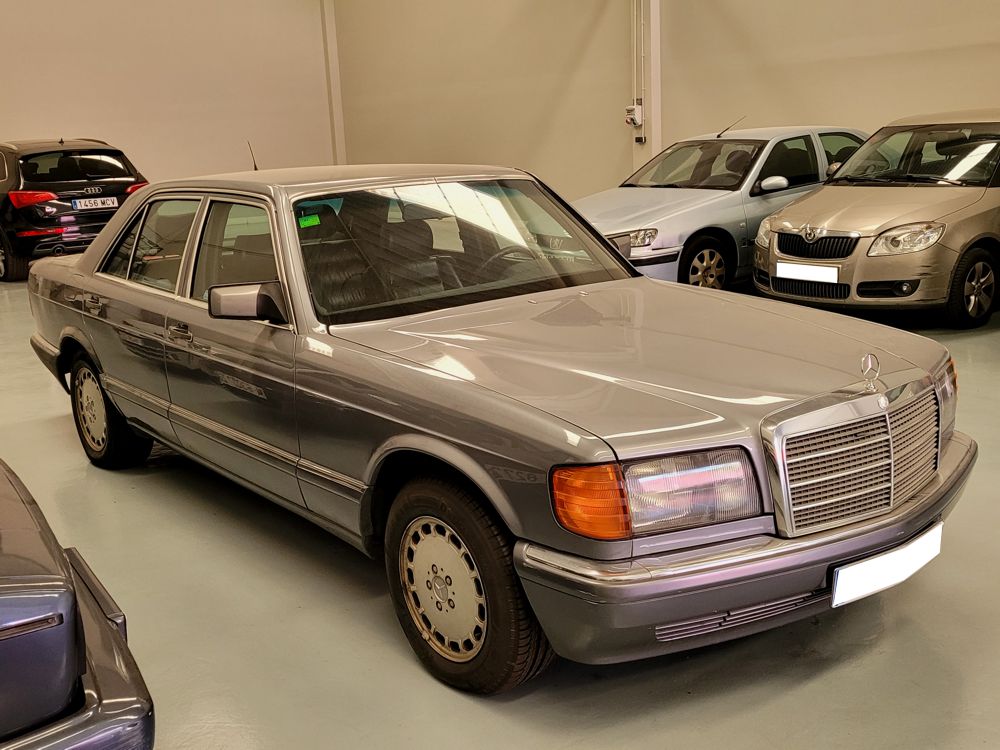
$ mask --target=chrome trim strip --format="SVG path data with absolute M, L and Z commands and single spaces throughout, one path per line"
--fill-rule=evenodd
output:
M 223 437 L 229 441 L 243 444 L 276 460 L 290 465 L 293 470 L 299 459 L 295 455 L 277 447 L 179 406 L 171 404 L 169 408 L 170 418 L 178 417 Z
M 146 404 L 151 410 L 159 412 L 162 416 L 166 417 L 170 406 L 169 402 L 144 390 L 126 383 L 112 376 L 102 373 L 100 377 L 105 389 L 117 395 L 121 395 L 127 398 L 132 397 L 140 402 L 140 405 Z
M 360 481 L 341 473 L 323 466 L 307 459 L 299 459 L 299 468 L 316 476 L 336 484 L 339 484 L 354 490 L 360 493 L 367 489 L 367 485 Z
M 0 641 L 36 632 L 58 626 L 63 623 L 63 614 L 55 614 L 5 627 L 0 628 Z

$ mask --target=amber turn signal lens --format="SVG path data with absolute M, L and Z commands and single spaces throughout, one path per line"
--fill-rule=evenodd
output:
M 566 529 L 589 538 L 605 540 L 615 540 L 631 538 L 631 524 L 621 471 L 617 463 L 592 466 L 566 467 L 557 469 L 552 474 L 552 492 L 556 518 Z

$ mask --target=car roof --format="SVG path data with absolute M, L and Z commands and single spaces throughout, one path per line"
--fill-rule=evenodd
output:
M 18 153 L 28 154 L 59 150 L 111 150 L 118 151 L 121 150 L 101 140 L 89 138 L 76 138 L 72 139 L 36 139 L 0 141 L 0 148 Z
M 956 124 L 975 123 L 1000 123 L 1000 109 L 980 109 L 953 111 L 911 116 L 899 119 L 889 123 L 889 126 L 918 125 Z
M 428 164 L 358 164 L 303 167 L 249 171 L 210 175 L 157 182 L 155 188 L 227 189 L 271 194 L 278 188 L 290 194 L 297 194 L 349 187 L 356 188 L 369 184 L 380 185 L 402 182 L 481 178 L 490 179 L 523 178 L 528 177 L 526 173 L 512 168 L 482 165 Z
M 789 137 L 812 131 L 845 132 L 859 132 L 857 129 L 843 126 L 799 125 L 801 126 L 784 126 L 734 130 L 730 130 L 722 135 L 722 139 L 770 140 L 778 138 Z M 681 140 L 692 140 L 713 139 L 717 137 L 717 132 L 704 134 Z

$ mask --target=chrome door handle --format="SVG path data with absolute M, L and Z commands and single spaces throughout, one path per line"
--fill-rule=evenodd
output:
M 167 331 L 168 338 L 183 340 L 189 342 L 193 341 L 193 335 L 186 324 L 177 324 L 168 326 Z

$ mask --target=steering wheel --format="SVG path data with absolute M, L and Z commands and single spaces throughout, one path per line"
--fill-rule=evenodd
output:
M 538 253 L 525 246 L 512 246 L 504 249 L 491 255 L 476 268 L 477 275 L 483 273 L 490 265 L 508 255 L 527 252 L 536 263 L 540 262 L 542 256 Z

